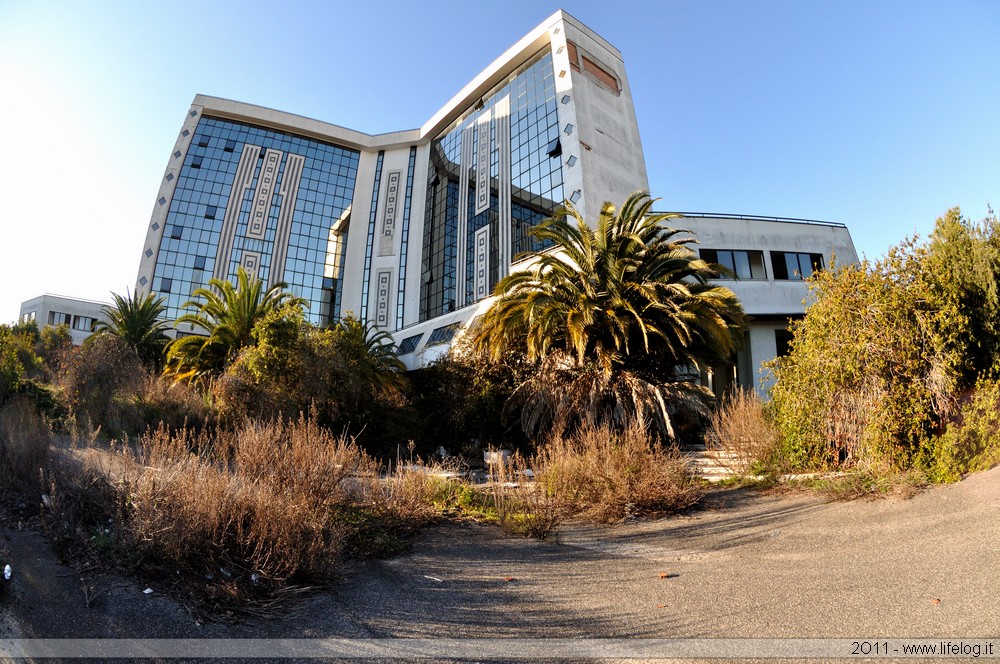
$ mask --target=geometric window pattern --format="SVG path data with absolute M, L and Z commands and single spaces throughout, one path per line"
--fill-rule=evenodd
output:
M 362 297 L 360 311 L 360 320 L 366 323 L 368 312 L 369 284 L 371 273 L 374 237 L 376 231 L 377 207 L 381 183 L 384 154 L 384 150 L 380 150 L 377 156 L 367 236 L 364 269 L 362 283 Z
M 401 171 L 390 171 L 388 175 L 382 226 L 379 242 L 379 256 L 394 255 L 393 247 L 398 205 L 398 198 L 401 175 Z
M 416 158 L 416 146 L 410 148 L 403 213 L 399 263 L 396 320 L 395 329 L 401 329 L 404 324 L 404 310 L 409 230 L 410 211 L 413 191 L 414 173 Z
M 288 284 L 290 290 L 310 303 L 305 315 L 312 323 L 321 324 L 329 321 L 329 299 L 321 288 L 331 226 L 342 217 L 353 199 L 359 152 L 305 137 L 234 121 L 202 115 L 180 169 L 158 249 L 152 284 L 165 298 L 167 318 L 174 319 L 185 313 L 180 304 L 190 299 L 193 290 L 205 286 L 213 274 L 234 282 L 239 265 L 256 265 L 257 277 L 269 282 L 272 274 Z M 245 148 L 254 153 L 255 161 L 245 165 L 246 170 L 237 178 Z M 266 163 L 273 165 L 272 181 L 266 184 L 260 177 Z M 259 185 L 269 185 L 270 194 L 259 207 L 256 195 L 265 188 Z M 251 227 L 252 209 L 262 209 L 262 221 Z M 170 293 L 157 289 L 164 279 L 169 279 Z M 271 264 L 279 253 L 286 254 L 280 265 Z M 282 187 L 286 170 L 289 174 L 289 184 Z M 268 153 L 274 150 L 274 159 L 268 163 Z M 223 235 L 223 227 L 229 224 L 229 231 Z M 298 189 L 289 186 L 297 179 Z
M 543 247 L 526 233 L 528 229 L 552 214 L 564 198 L 561 157 L 549 155 L 547 149 L 560 133 L 551 50 L 546 47 L 486 94 L 481 105 L 470 108 L 430 143 L 423 246 L 419 319 L 423 321 L 471 304 L 475 298 L 476 271 L 475 236 L 480 229 L 489 226 L 487 288 L 490 293 L 504 270 L 499 265 L 501 255 L 505 262 L 526 251 Z M 509 135 L 499 132 L 494 108 L 503 102 L 509 103 Z M 489 156 L 489 178 L 469 177 L 462 167 L 475 165 L 471 174 L 479 176 L 479 161 Z M 460 295 L 455 274 L 460 264 L 464 267 L 464 284 Z M 510 219 L 510 228 L 499 229 L 501 216 Z M 489 198 L 488 208 L 477 213 L 477 198 L 481 206 Z M 486 149 L 490 129 L 494 145 Z M 466 218 L 465 228 L 457 228 L 461 219 Z M 498 140 L 509 145 L 509 150 L 497 145 Z M 509 194 L 500 191 L 500 186 L 509 186 Z M 467 208 L 464 216 L 459 214 L 460 205 Z M 465 256 L 460 263 L 457 259 L 459 251 Z M 502 212 L 501 204 L 511 206 Z M 477 145 L 469 145 L 470 136 Z M 481 132 L 483 143 L 476 140 Z

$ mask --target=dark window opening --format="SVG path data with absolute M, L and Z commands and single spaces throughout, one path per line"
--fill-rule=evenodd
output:
M 559 138 L 556 138 L 547 145 L 546 152 L 550 158 L 555 158 L 561 156 L 562 152 L 561 143 Z
M 217 206 L 206 206 L 205 218 L 215 220 L 217 211 Z
M 779 357 L 783 357 L 788 355 L 790 351 L 793 334 L 788 330 L 775 330 L 776 356 Z
M 206 263 L 206 258 L 203 256 L 196 256 L 194 259 L 194 269 L 199 270 L 204 270 Z
M 707 262 L 717 264 L 728 270 L 720 273 L 720 278 L 755 279 L 766 279 L 766 272 L 764 264 L 763 251 L 729 250 L 700 249 L 700 257 Z
M 410 353 L 414 351 L 419 343 L 423 335 L 420 334 L 419 334 L 405 338 L 399 345 L 399 350 L 398 354 L 402 355 Z
M 235 140 L 229 139 L 231 140 L 227 140 L 224 146 L 224 152 L 229 152 L 229 153 L 233 152 L 236 144 Z
M 784 280 L 801 280 L 809 278 L 814 271 L 823 269 L 823 254 L 771 251 L 771 257 L 772 267 L 775 279 Z
M 162 293 L 170 293 L 172 288 L 172 279 L 168 278 L 162 278 L 161 281 L 161 285 L 159 291 Z

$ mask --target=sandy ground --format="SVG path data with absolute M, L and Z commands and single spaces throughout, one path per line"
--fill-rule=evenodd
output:
M 509 538 L 493 527 L 450 523 L 430 529 L 415 542 L 411 553 L 394 559 L 361 563 L 336 587 L 305 599 L 287 616 L 232 625 L 197 623 L 182 606 L 156 592 L 144 594 L 145 584 L 110 575 L 80 572 L 59 564 L 42 536 L 29 530 L 6 529 L 0 534 L 15 566 L 15 577 L 0 612 L 0 639 L 55 638 L 490 638 L 756 638 L 760 637 L 945 638 L 1000 637 L 1000 468 L 949 486 L 933 488 L 911 499 L 828 503 L 810 495 L 764 496 L 737 490 L 717 493 L 708 507 L 683 516 L 604 527 L 571 524 L 560 529 L 556 543 Z M 96 595 L 88 605 L 84 584 Z

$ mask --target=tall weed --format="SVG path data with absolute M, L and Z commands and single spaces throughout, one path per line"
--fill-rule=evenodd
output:
M 623 430 L 605 424 L 582 426 L 569 436 L 554 436 L 527 463 L 533 473 L 533 482 L 525 482 L 526 468 L 515 455 L 512 465 L 503 470 L 495 487 L 495 498 L 501 524 L 509 530 L 535 536 L 545 536 L 561 521 L 572 515 L 596 522 L 614 522 L 636 514 L 675 512 L 694 504 L 704 494 L 700 485 L 675 448 L 661 446 L 641 427 L 634 424 Z
M 50 454 L 51 433 L 47 424 L 27 398 L 20 398 L 9 401 L 0 408 L 0 488 L 9 488 L 34 494 L 41 488 L 42 474 L 48 465 Z M 37 495 L 31 496 L 37 500 Z
M 736 475 L 757 474 L 774 474 L 778 472 L 782 464 L 777 430 L 759 397 L 751 390 L 740 390 L 731 394 L 713 414 L 706 440 L 707 445 L 718 462 Z

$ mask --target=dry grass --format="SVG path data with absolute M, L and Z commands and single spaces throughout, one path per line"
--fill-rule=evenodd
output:
M 495 464 L 496 478 L 490 486 L 490 492 L 498 523 L 505 531 L 539 539 L 546 539 L 557 525 L 574 512 L 574 502 L 552 481 L 558 479 L 558 474 L 531 471 L 523 457 L 515 453 L 508 462 Z
M 517 457 L 502 471 L 493 491 L 501 525 L 511 531 L 543 538 L 560 522 L 571 515 L 602 523 L 619 521 L 631 515 L 669 513 L 689 507 L 701 498 L 703 491 L 677 451 L 654 443 L 645 430 L 635 424 L 622 432 L 606 426 L 583 426 L 570 436 L 552 438 L 525 464 Z M 533 481 L 525 482 L 527 464 L 533 471 Z
M 3 405 L 0 409 L 0 487 L 36 494 L 41 487 L 43 474 L 48 465 L 50 450 L 51 433 L 47 424 L 31 403 L 23 399 L 16 399 Z M 33 500 L 37 500 L 37 495 L 32 495 Z
M 779 438 L 777 430 L 767 413 L 759 397 L 751 390 L 738 390 L 729 396 L 713 414 L 706 442 L 719 464 L 739 476 L 750 474 L 770 474 L 776 472 L 780 467 Z
M 52 512 L 50 534 L 59 548 L 101 556 L 138 571 L 171 589 L 201 615 L 216 618 L 271 610 L 305 588 L 323 585 L 337 577 L 347 556 L 384 555 L 402 550 L 407 535 L 433 515 L 428 474 L 401 470 L 387 478 L 380 477 L 377 463 L 346 436 L 336 436 L 316 424 L 314 418 L 304 417 L 295 422 L 246 423 L 235 432 L 169 432 L 165 426 L 143 436 L 135 447 L 118 446 L 105 453 L 69 455 L 79 461 L 74 472 L 53 473 L 51 482 Z

